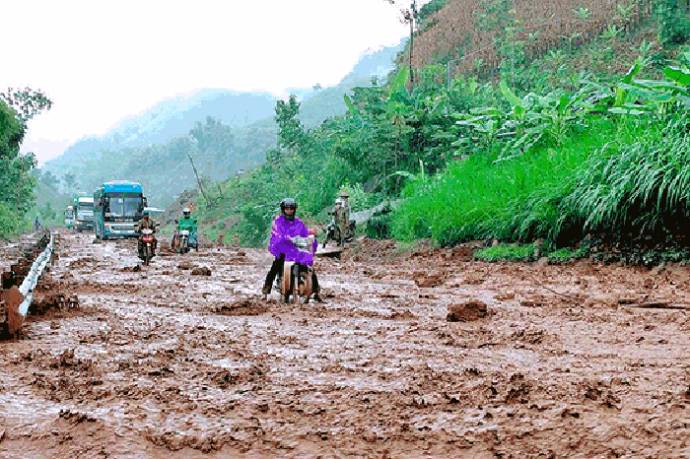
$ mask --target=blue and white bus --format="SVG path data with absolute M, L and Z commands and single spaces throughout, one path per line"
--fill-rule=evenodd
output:
M 94 193 L 94 215 L 95 231 L 97 239 L 110 239 L 115 238 L 138 237 L 135 228 L 138 221 L 142 218 L 144 209 L 147 203 L 141 184 L 134 182 L 117 180 L 103 183 Z

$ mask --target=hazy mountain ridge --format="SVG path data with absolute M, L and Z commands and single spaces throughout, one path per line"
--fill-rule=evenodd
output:
M 232 127 L 244 126 L 272 115 L 276 99 L 273 95 L 262 93 L 240 93 L 232 91 L 215 89 L 205 89 L 188 96 L 182 96 L 163 101 L 140 114 L 129 117 L 123 120 L 104 136 L 92 136 L 81 139 L 71 146 L 59 157 L 46 163 L 45 169 L 58 173 L 60 168 L 69 168 L 71 163 L 83 161 L 85 157 L 103 152 L 142 147 L 164 143 L 176 137 L 186 135 L 194 125 L 209 116 L 215 118 Z
M 192 94 L 163 101 L 140 114 L 125 119 L 104 136 L 83 138 L 67 149 L 63 155 L 46 163 L 42 169 L 61 177 L 68 173 L 74 174 L 79 189 L 91 190 L 104 180 L 123 178 L 138 180 L 148 187 L 150 194 L 159 205 L 165 205 L 186 188 L 197 186 L 186 154 L 191 153 L 202 176 L 215 180 L 224 179 L 243 169 L 255 166 L 264 161 L 266 151 L 276 144 L 276 127 L 273 119 L 276 97 L 263 93 L 241 93 L 217 89 L 205 89 Z M 354 87 L 370 85 L 373 79 L 383 79 L 394 67 L 394 58 L 403 47 L 402 43 L 396 46 L 383 48 L 373 53 L 365 53 L 349 74 L 344 77 L 339 85 L 323 89 L 313 88 L 299 91 L 303 100 L 300 117 L 307 127 L 317 126 L 326 119 L 346 112 L 343 96 Z M 225 126 L 213 128 L 221 144 L 213 144 L 198 148 L 190 141 L 192 129 L 206 123 L 209 118 L 217 119 Z

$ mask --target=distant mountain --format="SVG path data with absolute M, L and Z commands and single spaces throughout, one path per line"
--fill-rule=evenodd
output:
M 197 185 L 186 154 L 191 154 L 201 175 L 212 180 L 225 179 L 241 170 L 256 166 L 265 160 L 265 152 L 275 145 L 277 129 L 273 119 L 276 97 L 260 93 L 241 93 L 214 89 L 200 91 L 193 94 L 164 101 L 140 114 L 124 120 L 104 136 L 84 138 L 69 147 L 63 155 L 46 163 L 42 169 L 62 178 L 68 173 L 73 174 L 80 189 L 90 191 L 105 180 L 126 178 L 142 182 L 155 205 L 165 206 L 184 190 Z M 292 91 L 302 100 L 300 119 L 309 128 L 317 126 L 328 118 L 343 114 L 346 110 L 343 96 L 357 86 L 370 86 L 373 79 L 384 80 L 394 67 L 394 58 L 403 47 L 403 43 L 396 46 L 365 53 L 353 69 L 337 86 L 321 89 L 312 88 Z M 194 134 L 192 129 L 199 131 L 200 139 L 211 139 L 206 142 L 189 143 Z
M 351 72 L 345 76 L 337 86 L 311 91 L 303 94 L 301 98 L 302 102 L 300 113 L 300 118 L 307 127 L 312 127 L 318 125 L 326 119 L 335 116 L 345 113 L 346 109 L 343 96 L 348 93 L 355 87 L 370 86 L 374 79 L 384 82 L 389 73 L 395 69 L 395 57 L 404 49 L 405 39 L 397 45 L 383 48 L 379 50 L 364 53 Z
M 130 148 L 139 148 L 167 142 L 173 138 L 185 135 L 199 122 L 203 121 L 208 117 L 212 117 L 232 127 L 246 126 L 258 120 L 272 116 L 276 100 L 274 96 L 264 93 L 240 93 L 226 90 L 206 89 L 193 94 L 164 101 L 140 114 L 125 119 L 104 136 L 83 138 L 71 146 L 59 157 L 46 163 L 45 169 L 59 174 L 59 170 L 104 151 L 113 151 Z

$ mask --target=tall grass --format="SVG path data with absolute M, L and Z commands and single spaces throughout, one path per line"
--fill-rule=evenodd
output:
M 586 133 L 567 140 L 558 150 L 542 147 L 528 154 L 505 161 L 495 162 L 495 154 L 477 154 L 464 161 L 453 164 L 444 172 L 430 179 L 419 178 L 405 189 L 406 202 L 394 213 L 392 226 L 394 236 L 403 240 L 429 237 L 444 245 L 475 239 L 495 238 L 508 241 L 523 241 L 539 238 L 556 239 L 563 225 L 561 210 L 562 200 L 573 191 L 577 172 L 591 154 L 611 139 L 615 132 L 611 121 L 604 119 L 593 121 Z
M 526 241 L 542 238 L 556 242 L 573 242 L 589 232 L 610 240 L 631 241 L 646 238 L 653 241 L 687 239 L 690 234 L 690 124 L 685 114 L 668 119 L 626 120 L 617 124 L 603 119 L 596 122 L 586 134 L 570 140 L 559 149 L 544 148 L 508 161 L 495 163 L 491 155 L 477 155 L 463 162 L 450 166 L 445 172 L 430 180 L 419 179 L 406 188 L 407 200 L 393 216 L 393 234 L 402 241 L 428 236 L 443 245 L 474 239 L 496 238 L 505 241 Z
M 556 238 L 563 224 L 560 208 L 563 199 L 573 191 L 577 171 L 595 150 L 599 148 L 614 135 L 612 123 L 606 120 L 596 120 L 584 135 L 568 139 L 558 150 L 542 147 L 528 154 L 497 163 L 493 154 L 477 154 L 464 161 L 453 164 L 443 173 L 430 179 L 418 179 L 405 190 L 406 201 L 396 212 L 393 218 L 393 234 L 403 240 L 429 237 L 444 245 L 475 239 L 495 238 L 507 241 L 525 241 L 537 238 Z
M 686 116 L 677 116 L 662 124 L 655 121 L 639 124 L 636 130 L 638 135 L 634 143 L 619 139 L 591 156 L 579 173 L 574 190 L 564 201 L 565 208 L 574 213 L 569 218 L 581 220 L 584 230 L 628 238 L 648 236 L 658 239 L 666 235 L 682 236 L 688 233 L 690 218 L 690 127 Z

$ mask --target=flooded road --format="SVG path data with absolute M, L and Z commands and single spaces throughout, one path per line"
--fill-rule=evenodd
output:
M 207 457 L 565 457 L 690 457 L 690 310 L 638 307 L 662 302 L 681 307 L 690 306 L 690 269 L 678 266 L 650 269 L 580 263 L 568 266 L 480 263 L 471 261 L 465 247 L 399 255 L 390 242 L 364 241 L 342 260 L 318 259 L 318 268 L 327 303 L 295 306 L 260 300 L 257 294 L 271 260 L 266 251 L 208 247 L 197 253 L 159 256 L 139 270 L 134 241 L 92 243 L 92 235 L 62 235 L 58 248 L 59 258 L 42 284 L 47 291 L 64 290 L 79 297 L 80 309 L 30 318 L 20 340 L 0 342 L 0 458 L 96 457 L 186 458 Z M 488 316 L 472 322 L 446 322 L 448 306 L 472 300 L 488 305 Z

